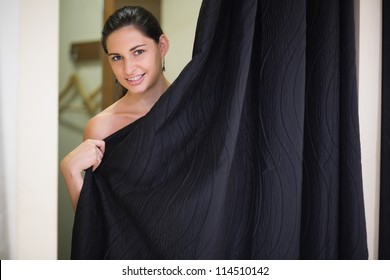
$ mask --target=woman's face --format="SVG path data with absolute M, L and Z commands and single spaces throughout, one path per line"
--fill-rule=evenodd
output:
M 113 71 L 119 83 L 126 88 L 130 92 L 134 94 L 141 93 L 152 93 L 156 90 L 160 90 L 161 85 L 164 81 L 162 70 L 162 60 L 168 49 L 168 42 L 166 36 L 162 35 L 158 44 L 152 39 L 143 35 L 135 26 L 126 26 L 115 31 L 107 37 L 107 42 L 108 58 Z M 159 91 L 157 94 L 161 94 Z

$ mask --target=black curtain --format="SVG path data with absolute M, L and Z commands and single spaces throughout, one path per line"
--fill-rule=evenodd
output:
M 379 237 L 379 259 L 390 259 L 390 180 L 390 127 L 390 78 L 390 1 L 382 1 L 383 12 L 382 39 L 382 109 L 381 132 L 381 149 L 380 196 L 380 214 Z
M 177 79 L 147 115 L 107 138 L 105 158 L 95 173 L 88 170 L 76 213 L 72 245 L 72 259 L 367 259 L 367 247 L 362 187 L 355 65 L 354 10 L 352 0 L 313 1 L 297 0 L 204 0 L 200 11 L 192 60 Z

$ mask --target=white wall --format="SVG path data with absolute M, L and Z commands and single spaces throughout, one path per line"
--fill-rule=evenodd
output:
M 2 156 L 9 214 L 8 225 L 10 236 L 10 249 L 8 257 L 14 259 L 55 259 L 57 248 L 57 115 L 58 63 L 58 0 L 21 0 L 17 1 L 3 0 L 1 4 L 1 70 L 0 74 L 1 88 L 1 127 L 3 132 L 1 136 L 2 142 Z
M 16 227 L 15 223 L 11 222 L 16 220 L 16 154 L 17 146 L 15 141 L 16 137 L 17 113 L 18 72 L 18 64 L 19 60 L 18 53 L 19 8 L 19 1 L 7 0 L 9 1 L 0 1 L 0 38 L 7 38 L 0 41 L 0 188 L 1 192 L 0 211 L 1 211 L 0 218 L 1 229 L 0 236 L 1 243 L 0 248 L 0 259 L 4 259 L 15 258 L 15 248 L 16 241 L 15 239 Z
M 173 82 L 177 77 L 185 66 L 191 59 L 196 26 L 199 12 L 202 1 L 198 0 L 182 1 L 184 0 L 162 0 L 162 10 L 161 23 L 164 33 L 168 36 L 170 43 L 170 49 L 166 57 L 166 76 L 169 81 Z
M 18 95 L 17 151 L 17 197 L 16 210 L 17 214 L 16 233 L 16 259 L 55 259 L 57 250 L 57 183 L 57 114 L 58 68 L 58 1 L 48 0 L 20 0 L 19 19 L 19 60 L 17 80 L 19 84 Z
M 358 44 L 358 67 L 359 107 L 360 127 L 364 193 L 369 251 L 370 259 L 378 259 L 379 211 L 379 189 L 380 151 L 381 82 L 381 23 L 382 19 L 381 6 L 381 0 L 355 0 L 355 4 L 359 6 L 358 19 L 359 23 Z

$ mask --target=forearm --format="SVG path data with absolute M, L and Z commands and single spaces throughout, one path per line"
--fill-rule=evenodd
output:
M 71 200 L 74 211 L 77 205 L 80 193 L 83 185 L 84 179 L 82 173 L 87 169 L 91 167 L 93 171 L 99 166 L 103 157 L 105 144 L 103 140 L 93 140 L 89 139 L 81 143 L 77 148 L 72 151 L 62 160 L 61 165 L 61 170 L 64 176 L 67 187 L 67 190 Z
M 79 171 L 72 171 L 67 164 L 67 162 L 65 158 L 61 163 L 61 170 L 63 174 L 67 188 L 68 193 L 71 201 L 73 210 L 76 210 L 76 208 L 81 190 L 82 189 L 83 181 L 84 180 L 81 172 Z

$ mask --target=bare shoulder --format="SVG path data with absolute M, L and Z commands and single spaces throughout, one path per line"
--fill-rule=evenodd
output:
M 99 113 L 89 120 L 86 125 L 84 129 L 84 140 L 89 139 L 102 140 L 114 132 L 113 130 L 115 126 L 116 118 L 116 106 L 117 108 L 116 102 Z
M 89 139 L 102 140 L 111 134 L 110 131 L 110 124 L 112 121 L 112 114 L 109 113 L 111 112 L 102 111 L 102 112 L 98 114 L 89 120 L 86 125 L 84 129 L 84 137 L 83 135 L 84 140 Z
M 125 126 L 131 123 L 143 115 L 143 114 L 138 112 L 134 112 L 134 108 L 127 106 L 119 100 L 89 120 L 87 124 L 84 129 L 84 140 L 89 139 L 102 140 L 114 133 Z

